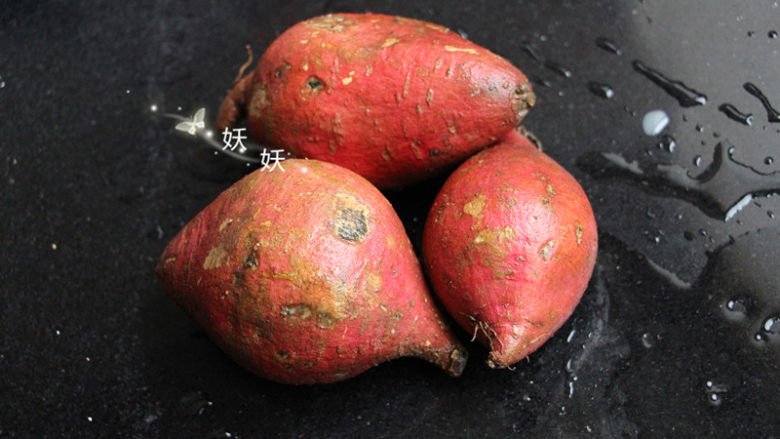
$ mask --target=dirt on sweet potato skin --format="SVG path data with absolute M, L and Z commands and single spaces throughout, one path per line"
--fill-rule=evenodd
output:
M 414 356 L 428 360 L 456 376 L 462 372 L 467 354 L 450 332 L 429 296 L 420 266 L 398 217 L 382 194 L 361 177 L 341 167 L 319 161 L 291 159 L 283 162 L 284 171 L 255 171 L 222 193 L 181 230 L 165 249 L 156 270 L 172 299 L 188 311 L 220 348 L 240 364 L 261 377 L 284 383 L 301 384 L 333 382 L 349 378 L 379 363 L 402 356 Z
M 427 218 L 423 236 L 423 253 L 426 270 L 434 291 L 447 309 L 460 325 L 491 350 L 488 364 L 492 367 L 509 367 L 541 346 L 570 316 L 586 288 L 594 266 L 598 248 L 597 227 L 590 204 L 580 185 L 566 170 L 540 151 L 525 137 L 513 131 L 499 144 L 477 154 L 465 162 L 450 176 L 437 196 Z
M 268 47 L 255 69 L 235 85 L 221 106 L 218 121 L 219 129 L 232 126 L 243 114 L 247 115 L 250 132 L 258 142 L 289 150 L 297 156 L 329 161 L 351 169 L 380 187 L 399 187 L 424 179 L 449 169 L 477 151 L 495 142 L 519 123 L 536 101 L 526 76 L 508 61 L 442 26 L 414 19 L 376 14 L 333 14 L 306 20 L 288 29 Z

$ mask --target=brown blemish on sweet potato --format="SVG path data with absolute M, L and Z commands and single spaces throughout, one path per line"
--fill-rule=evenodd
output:
M 486 243 L 495 247 L 503 246 L 504 242 L 513 240 L 515 237 L 515 231 L 511 226 L 507 226 L 501 229 L 494 230 L 486 228 L 478 232 L 473 242 L 479 244 Z
M 218 229 L 219 231 L 223 231 L 223 230 L 225 227 L 233 222 L 233 219 L 231 218 L 226 218 L 220 225 Z
M 376 274 L 372 272 L 367 270 L 365 276 L 367 289 L 371 292 L 379 292 L 382 288 L 382 281 L 381 277 Z
M 384 48 L 390 47 L 400 42 L 400 39 L 396 38 L 388 38 L 382 43 L 381 47 Z
M 367 206 L 359 201 L 351 195 L 343 194 L 337 194 L 335 198 L 336 212 L 336 216 L 333 221 L 332 230 L 335 236 L 344 241 L 350 243 L 360 242 L 365 238 L 369 231 L 369 210 Z
M 540 248 L 539 253 L 544 261 L 548 261 L 552 255 L 555 244 L 554 240 L 549 240 Z
M 207 270 L 220 267 L 225 262 L 229 261 L 229 253 L 221 246 L 216 246 L 210 250 L 207 256 L 204 261 L 203 265 L 203 269 Z
M 486 202 L 486 198 L 484 194 L 478 194 L 463 206 L 463 212 L 470 215 L 476 219 L 481 219 L 481 214 Z
M 556 194 L 557 196 L 557 192 L 551 183 L 547 182 L 545 192 L 540 198 L 540 202 L 548 208 L 552 202 Z M 546 178 L 542 180 L 547 181 Z
M 258 82 L 254 86 L 249 106 L 249 116 L 253 118 L 262 118 L 263 111 L 270 103 L 268 99 L 267 94 L 263 85 Z
M 447 45 L 443 48 L 449 52 L 464 52 L 476 55 L 478 53 L 475 49 L 471 48 L 463 48 Z

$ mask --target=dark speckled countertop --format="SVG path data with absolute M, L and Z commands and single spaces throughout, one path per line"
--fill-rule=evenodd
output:
M 723 437 L 780 438 L 780 218 L 780 123 L 773 122 L 755 90 L 761 90 L 769 105 L 780 109 L 779 2 L 541 1 L 299 1 L 84 2 L 64 1 L 9 2 L 0 9 L 0 422 L 0 437 L 435 437 Z M 292 387 L 261 380 L 232 363 L 164 293 L 152 269 L 165 244 L 194 214 L 251 168 L 173 131 L 175 121 L 159 116 L 163 111 L 187 116 L 205 106 L 208 123 L 245 56 L 244 44 L 251 43 L 257 54 L 290 25 L 315 15 L 339 11 L 393 13 L 441 23 L 514 62 L 533 79 L 538 100 L 525 125 L 543 141 L 544 150 L 579 179 L 592 202 L 599 226 L 600 250 L 594 275 L 578 309 L 551 341 L 512 371 L 487 369 L 484 349 L 472 344 L 470 362 L 461 378 L 453 379 L 422 361 L 407 359 L 388 362 L 348 381 L 324 386 Z M 436 179 L 405 190 L 387 192 L 418 250 L 427 209 L 444 179 Z M 688 107 L 640 71 L 648 68 L 707 97 Z M 664 110 L 670 121 L 661 134 L 644 134 L 642 116 L 653 110 Z

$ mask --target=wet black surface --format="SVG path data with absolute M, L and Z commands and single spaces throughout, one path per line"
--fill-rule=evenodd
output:
M 774 1 L 737 3 L 629 1 L 597 2 L 497 2 L 305 1 L 263 2 L 144 2 L 133 6 L 112 2 L 11 2 L 0 8 L 0 412 L 0 437 L 508 437 L 780 437 L 780 285 L 780 238 L 778 185 L 780 126 L 770 109 L 780 107 L 779 5 Z M 389 362 L 341 384 L 295 388 L 255 378 L 226 358 L 164 294 L 152 270 L 165 244 L 194 214 L 251 168 L 173 130 L 175 121 L 151 113 L 150 107 L 186 116 L 205 106 L 209 122 L 251 43 L 257 54 L 287 27 L 304 18 L 335 11 L 395 13 L 441 23 L 509 59 L 534 79 L 538 102 L 525 123 L 543 142 L 545 151 L 575 175 L 591 198 L 600 230 L 600 256 L 591 284 L 575 314 L 551 341 L 512 371 L 494 371 L 484 366 L 485 351 L 474 344 L 464 376 L 455 380 L 419 360 Z M 443 179 L 388 194 L 418 247 L 427 209 Z M 706 104 L 687 107 L 635 69 L 636 61 L 708 97 Z M 659 108 L 671 118 L 663 134 L 674 137 L 675 147 L 642 133 L 642 115 Z M 733 120 L 718 108 L 727 103 L 753 117 L 750 125 Z M 593 93 L 591 83 L 608 86 L 614 93 Z M 737 170 L 732 179 L 717 175 Z

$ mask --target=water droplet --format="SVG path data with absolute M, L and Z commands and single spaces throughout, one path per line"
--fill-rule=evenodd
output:
M 600 48 L 616 55 L 621 55 L 622 51 L 615 43 L 608 39 L 603 37 L 596 38 L 596 45 Z
M 747 303 L 749 303 L 749 298 L 745 297 L 735 297 L 728 300 L 725 304 L 725 309 L 726 315 L 729 319 L 734 320 L 740 320 L 746 316 L 748 310 Z
M 647 208 L 645 214 L 647 218 L 652 219 L 656 218 L 656 214 L 649 208 Z
M 214 156 L 215 154 L 215 156 L 219 154 L 219 152 L 218 151 L 214 151 L 213 154 Z
M 770 219 L 774 219 L 775 217 L 775 215 L 773 211 L 768 211 L 767 214 L 768 215 Z
M 729 151 L 731 145 L 722 141 L 716 145 L 713 151 L 711 162 L 704 172 L 698 172 L 696 176 L 691 176 L 690 170 L 677 164 L 660 164 L 643 166 L 636 161 L 629 162 L 623 156 L 613 153 L 599 153 L 587 157 L 589 172 L 619 171 L 624 176 L 641 182 L 645 186 L 649 182 L 657 183 L 666 193 L 692 202 L 710 217 L 721 219 L 730 218 L 749 203 L 754 193 L 764 198 L 765 194 L 780 192 L 780 176 L 776 173 L 762 173 L 745 164 L 737 162 Z
M 553 84 L 552 82 L 546 79 L 542 78 L 538 76 L 533 75 L 528 78 L 534 83 L 534 84 L 548 88 L 552 88 Z
M 614 95 L 614 91 L 609 85 L 601 83 L 595 82 L 589 82 L 588 85 L 589 90 L 594 94 L 600 97 L 607 99 L 611 99 Z
M 152 104 L 150 107 L 150 111 L 153 112 L 157 112 L 158 110 L 158 106 L 156 104 Z
M 699 155 L 698 155 L 694 158 L 693 163 L 696 167 L 697 167 L 701 166 L 702 162 L 702 157 Z
M 747 33 L 748 37 L 753 37 L 751 36 L 755 35 L 755 31 L 748 31 Z
M 767 165 L 772 165 L 774 161 L 774 158 L 770 156 L 769 156 L 765 158 L 764 163 Z
M 127 93 L 129 95 L 131 92 L 128 88 L 126 91 L 126 95 Z
M 744 113 L 739 110 L 733 105 L 729 103 L 724 103 L 718 107 L 720 111 L 724 113 L 727 117 L 733 120 L 741 123 L 748 126 L 751 126 L 753 122 L 753 118 L 752 114 Z
M 652 335 L 648 333 L 643 333 L 641 337 L 641 341 L 644 347 L 648 349 L 654 346 L 654 341 Z
M 190 393 L 181 398 L 180 402 L 187 412 L 191 413 L 194 415 L 202 415 L 208 407 L 213 406 L 213 402 L 205 398 L 201 391 L 196 391 L 191 393 Z
M 87 416 L 87 418 L 86 418 L 88 422 L 91 422 L 89 423 L 93 422 L 93 418 L 91 416 Z
M 633 110 L 627 106 L 625 106 L 624 109 L 625 112 L 632 117 L 635 117 L 639 114 L 634 110 Z
M 765 109 L 767 113 L 768 122 L 773 123 L 780 122 L 780 112 L 773 108 L 768 99 L 758 87 L 750 82 L 746 82 L 743 87 L 746 91 L 755 97 L 761 102 Z
M 664 90 L 670 95 L 677 100 L 680 105 L 684 107 L 688 107 L 700 105 L 705 105 L 707 102 L 707 96 L 687 86 L 682 82 L 678 80 L 673 80 L 665 76 L 661 73 L 647 66 L 640 61 L 636 60 L 632 64 L 635 70 L 642 74 Z
M 572 72 L 567 68 L 557 63 L 550 61 L 543 63 L 547 68 L 557 73 L 565 78 L 572 78 Z
M 714 138 L 720 138 L 720 134 L 717 132 L 713 132 L 712 134 Z
M 574 337 L 576 333 L 576 329 L 572 329 L 568 335 L 566 341 L 568 343 L 570 343 Z
M 647 136 L 654 136 L 662 132 L 669 122 L 669 116 L 662 110 L 654 110 L 649 112 L 643 117 L 642 124 L 643 130 Z
M 682 220 L 684 217 L 683 213 L 679 213 L 675 215 L 675 218 L 678 220 Z
M 700 229 L 699 232 L 701 236 L 706 237 L 708 236 L 708 232 L 704 229 Z
M 698 124 L 695 126 L 695 130 L 698 132 L 702 132 L 704 131 L 704 127 L 700 124 Z
M 765 340 L 764 336 L 760 333 L 756 333 L 753 338 L 755 339 L 753 340 L 760 343 L 765 341 Z
M 469 38 L 468 34 L 465 30 L 461 29 L 457 29 L 457 31 L 458 35 L 464 39 L 468 39 Z
M 778 33 L 776 30 L 772 30 L 768 32 L 768 37 L 771 39 L 777 39 L 778 37 Z
M 773 315 L 766 318 L 763 323 L 761 327 L 762 331 L 773 336 L 780 335 L 780 314 L 776 315 Z
M 676 139 L 670 135 L 664 134 L 658 144 L 659 149 L 665 150 L 671 153 L 676 149 Z
M 61 335 L 61 331 L 58 329 L 55 330 L 55 335 L 59 336 Z
M 180 106 L 178 106 L 177 109 L 177 111 L 182 111 L 182 107 Z

